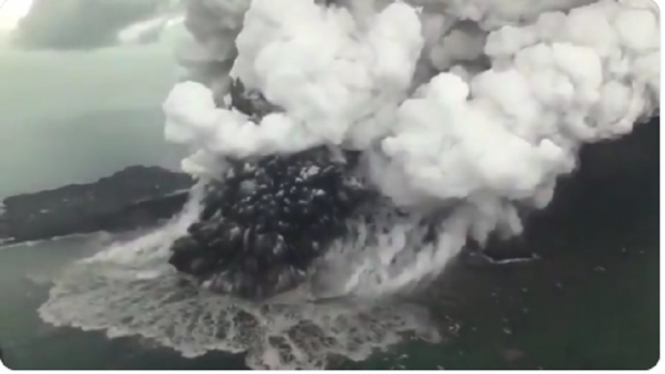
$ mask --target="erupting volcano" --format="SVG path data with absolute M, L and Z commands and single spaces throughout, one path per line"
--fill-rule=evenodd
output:
M 311 0 L 189 2 L 186 23 L 193 38 L 180 51 L 180 60 L 187 72 L 164 104 L 167 117 L 166 139 L 191 145 L 196 152 L 183 162 L 183 168 L 207 184 L 201 217 L 173 246 L 172 265 L 215 290 L 256 298 L 275 294 L 303 281 L 316 259 L 322 257 L 334 242 L 344 242 L 349 230 L 372 220 L 364 234 L 376 238 L 386 234 L 393 248 L 364 249 L 352 258 L 373 262 L 370 281 L 364 269 L 351 278 L 363 283 L 398 283 L 386 289 L 395 289 L 441 271 L 446 261 L 460 250 L 469 237 L 483 244 L 494 231 L 505 238 L 522 234 L 521 212 L 547 207 L 559 176 L 574 171 L 577 152 L 581 144 L 616 137 L 631 131 L 633 124 L 653 114 L 658 102 L 658 10 L 648 1 L 602 1 L 586 5 L 573 1 L 509 7 L 502 2 L 370 1 L 317 3 Z M 392 210 L 399 219 L 387 219 L 377 212 Z M 368 205 L 360 217 L 354 213 L 361 204 Z
M 473 247 L 473 258 L 479 258 L 489 238 L 511 239 L 523 235 L 525 214 L 548 208 L 560 177 L 574 173 L 583 145 L 620 138 L 658 114 L 660 95 L 659 11 L 651 0 L 347 0 L 188 0 L 184 25 L 188 32 L 177 53 L 182 75 L 164 101 L 166 141 L 187 146 L 190 152 L 181 169 L 198 180 L 185 211 L 170 224 L 132 242 L 117 245 L 81 262 L 57 283 L 40 313 L 48 322 L 147 336 L 193 357 L 211 350 L 246 352 L 249 367 L 325 367 L 328 355 L 365 359 L 374 348 L 396 343 L 405 331 L 429 339 L 426 318 L 410 309 L 375 306 L 436 280 L 464 247 Z M 350 307 L 328 306 L 325 300 L 359 300 Z M 496 252 L 491 255 L 500 260 L 509 257 Z

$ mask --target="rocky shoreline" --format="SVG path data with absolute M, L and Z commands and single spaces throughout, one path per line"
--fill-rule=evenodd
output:
M 4 210 L 0 216 L 0 243 L 11 244 L 76 234 L 82 234 L 100 231 L 117 232 L 151 226 L 178 213 L 187 199 L 188 192 L 194 181 L 185 174 L 172 172 L 159 167 L 131 166 L 92 183 L 84 184 L 72 184 L 51 190 L 19 195 L 7 198 L 3 202 Z

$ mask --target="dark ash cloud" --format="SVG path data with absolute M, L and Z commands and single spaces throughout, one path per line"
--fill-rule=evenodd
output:
M 13 44 L 18 47 L 29 49 L 88 50 L 112 45 L 117 42 L 117 35 L 120 30 L 136 22 L 146 18 L 158 12 L 169 1 L 157 0 L 35 0 L 29 14 L 21 20 L 13 36 Z

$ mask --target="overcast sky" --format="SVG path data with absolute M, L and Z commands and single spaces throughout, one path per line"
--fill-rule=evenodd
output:
M 118 32 L 123 28 L 131 24 L 156 13 L 159 8 L 160 0 L 34 0 L 27 16 L 21 20 L 15 32 L 15 42 L 18 47 L 43 49 L 47 48 L 64 50 L 77 49 L 91 49 L 115 44 Z
M 29 12 L 20 22 L 15 22 L 27 9 L 27 0 L 9 0 L 0 11 L 0 167 L 5 177 L 0 185 L 0 198 L 18 193 L 56 187 L 67 183 L 91 181 L 130 165 L 141 164 L 171 164 L 169 155 L 173 147 L 163 139 L 163 119 L 160 106 L 176 79 L 177 70 L 173 56 L 176 40 L 185 33 L 180 26 L 171 27 L 148 44 L 136 44 L 126 37 L 119 43 L 116 35 L 128 26 L 147 20 L 151 26 L 155 18 L 168 14 L 162 5 L 167 0 L 159 0 L 161 8 L 155 7 L 152 0 L 36 0 Z M 145 27 L 130 29 L 130 36 Z
M 24 117 L 75 115 L 81 112 L 110 108 L 120 108 L 159 105 L 175 78 L 175 67 L 173 61 L 173 52 L 175 41 L 182 32 L 181 27 L 172 27 L 151 44 L 117 44 L 117 36 L 121 30 L 139 21 L 164 13 L 166 0 L 34 0 L 29 12 L 17 25 L 10 26 L 29 0 L 10 0 L 0 11 L 0 36 L 3 40 L 0 53 L 0 120 L 19 120 Z
M 89 50 L 117 44 L 119 32 L 131 25 L 143 21 L 171 15 L 179 11 L 179 1 L 175 0 L 12 0 L 1 0 L 0 4 L 4 4 L 0 11 L 0 31 L 11 31 L 14 45 L 21 48 L 68 50 Z

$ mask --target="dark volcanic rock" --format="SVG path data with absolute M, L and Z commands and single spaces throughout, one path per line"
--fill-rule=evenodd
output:
M 367 194 L 360 182 L 352 177 L 359 155 L 352 151 L 338 156 L 324 146 L 289 155 L 268 156 L 257 159 L 229 160 L 233 166 L 220 178 L 223 182 L 211 182 L 207 185 L 203 202 L 204 207 L 198 221 L 189 227 L 189 234 L 172 244 L 172 255 L 169 261 L 178 271 L 191 275 L 214 291 L 255 299 L 267 297 L 291 287 L 302 281 L 310 264 L 322 254 L 329 241 L 343 233 L 347 220 Z M 247 87 L 238 79 L 232 82 L 230 95 L 232 107 L 249 116 L 250 120 L 258 124 L 264 115 L 282 110 L 270 102 L 258 91 Z
M 180 271 L 197 277 L 202 281 L 209 281 L 209 287 L 215 291 L 256 299 L 271 295 L 293 286 L 303 279 L 310 264 L 323 253 L 329 241 L 344 233 L 346 222 L 368 193 L 351 174 L 354 163 L 334 160 L 326 148 L 322 147 L 287 156 L 269 156 L 254 162 L 238 162 L 224 175 L 224 182 L 212 182 L 207 186 L 201 218 L 189 228 L 189 235 L 174 242 L 170 263 Z M 350 154 L 347 160 L 354 157 Z
M 281 108 L 269 102 L 260 91 L 245 88 L 244 84 L 239 79 L 235 79 L 232 83 L 230 93 L 233 107 L 243 113 L 251 117 L 252 120 L 256 122 L 268 114 L 282 111 Z
M 59 236 L 100 231 L 116 231 L 129 230 L 154 224 L 161 219 L 169 218 L 180 211 L 187 198 L 188 191 L 194 182 L 189 176 L 156 167 L 133 166 L 89 184 L 74 184 L 52 190 L 10 197 L 4 200 L 4 213 L 0 218 L 0 240 L 14 242 L 45 239 Z

